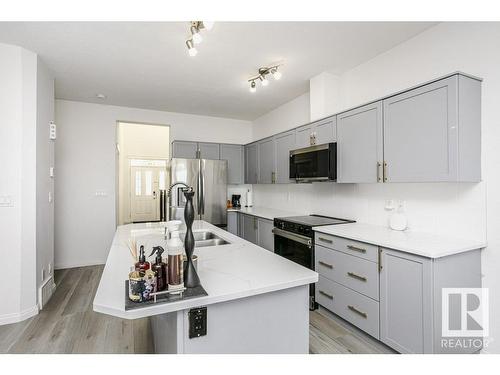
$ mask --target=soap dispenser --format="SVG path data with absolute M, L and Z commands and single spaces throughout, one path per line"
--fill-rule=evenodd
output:
M 183 258 L 184 246 L 179 237 L 179 227 L 182 222 L 177 220 L 167 222 L 167 226 L 170 236 L 169 240 L 167 241 L 168 261 L 167 259 L 168 289 L 171 293 L 181 293 L 184 289 Z
M 389 221 L 389 225 L 391 229 L 399 231 L 403 231 L 407 229 L 407 219 L 404 213 L 404 202 L 400 201 L 398 204 L 398 206 L 395 211 L 391 216 Z
M 136 264 L 135 262 L 135 270 L 145 272 L 145 271 L 150 269 L 150 263 L 146 261 L 145 253 L 143 244 L 142 246 L 141 244 L 140 249 L 139 256 L 139 260 Z
M 162 255 L 165 250 L 160 246 L 155 246 L 150 256 L 156 253 L 155 263 L 151 266 L 151 270 L 155 273 L 156 281 L 157 291 L 164 291 L 167 287 L 167 264 L 162 261 Z

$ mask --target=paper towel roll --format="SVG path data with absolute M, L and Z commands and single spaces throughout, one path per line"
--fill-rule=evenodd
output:
M 252 193 L 250 189 L 248 189 L 246 195 L 246 207 L 252 207 L 253 205 L 253 200 Z

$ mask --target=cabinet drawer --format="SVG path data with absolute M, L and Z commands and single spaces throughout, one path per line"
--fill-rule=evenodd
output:
M 343 286 L 320 275 L 318 283 L 316 285 L 316 302 L 343 318 L 379 340 L 379 303 L 363 295 Z
M 373 262 L 320 246 L 315 245 L 315 268 L 317 272 L 325 277 L 376 300 L 379 300 L 379 280 L 378 265 Z
M 365 259 L 375 262 L 379 261 L 378 260 L 378 247 L 374 245 L 344 238 L 316 232 L 315 235 L 315 244 L 336 250 Z

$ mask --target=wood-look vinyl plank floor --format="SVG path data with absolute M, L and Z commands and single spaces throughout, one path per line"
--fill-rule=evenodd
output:
M 90 266 L 55 271 L 56 290 L 50 301 L 38 315 L 22 322 L 0 326 L 0 353 L 141 353 L 145 354 L 155 352 L 149 319 L 126 320 L 94 312 L 91 307 L 104 266 Z M 325 310 L 320 309 L 310 313 L 310 353 L 319 354 L 376 353 L 394 353 L 391 349 L 339 318 Z

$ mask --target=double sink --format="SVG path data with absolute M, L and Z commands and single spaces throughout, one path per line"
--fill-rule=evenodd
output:
M 193 234 L 195 241 L 195 248 L 204 247 L 225 245 L 230 243 L 219 236 L 212 232 L 208 231 L 194 231 Z M 185 232 L 181 232 L 180 235 L 181 240 L 184 242 Z

